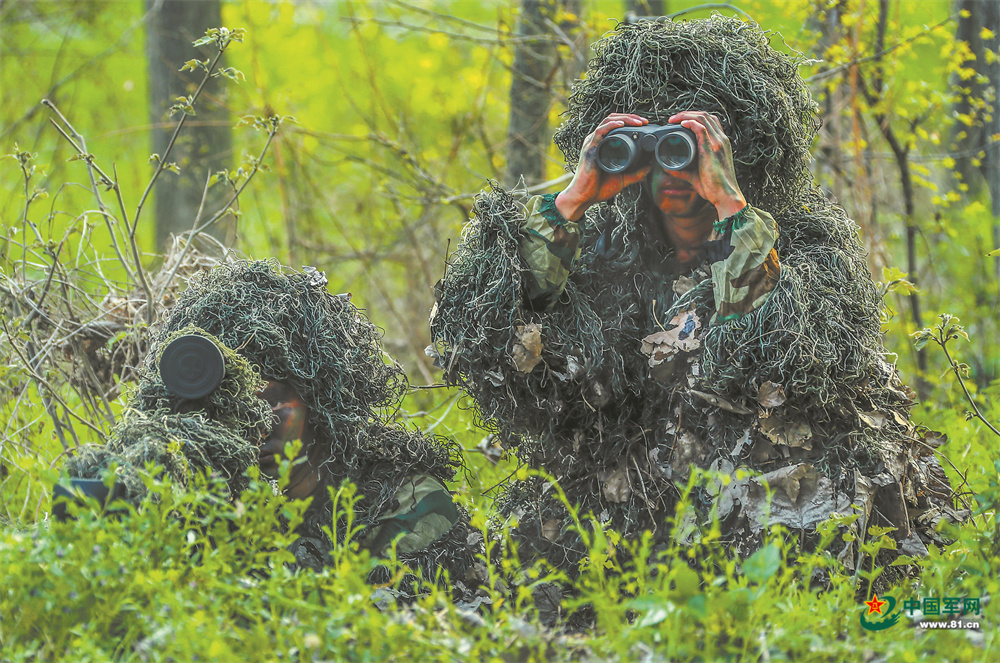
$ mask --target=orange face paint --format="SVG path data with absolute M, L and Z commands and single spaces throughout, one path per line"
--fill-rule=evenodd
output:
M 302 446 L 299 458 L 305 457 L 305 461 L 294 466 L 286 493 L 293 497 L 304 497 L 311 493 L 317 484 L 319 478 L 318 473 L 308 459 L 308 451 L 313 441 L 312 431 L 308 424 L 308 407 L 292 387 L 282 382 L 270 381 L 258 395 L 270 404 L 272 411 L 278 418 L 278 423 L 262 440 L 259 452 L 259 464 L 262 474 L 272 478 L 277 476 L 281 460 L 285 457 L 285 449 L 288 443 L 294 440 L 301 440 Z

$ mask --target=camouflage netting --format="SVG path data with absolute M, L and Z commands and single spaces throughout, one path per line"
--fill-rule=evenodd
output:
M 137 505 L 145 498 L 147 491 L 139 473 L 151 463 L 162 468 L 178 488 L 186 487 L 194 473 L 206 470 L 224 478 L 230 495 L 238 495 L 247 485 L 246 469 L 257 462 L 257 450 L 261 436 L 269 430 L 274 418 L 270 406 L 256 395 L 262 386 L 259 372 L 245 360 L 202 329 L 190 326 L 164 338 L 147 356 L 139 375 L 138 391 L 124 411 L 105 446 L 87 445 L 67 461 L 66 469 L 71 476 L 82 478 L 102 478 L 112 463 L 116 466 L 116 482 L 125 488 L 124 498 Z M 213 393 L 198 401 L 182 401 L 169 392 L 161 380 L 157 366 L 162 349 L 177 337 L 186 334 L 198 334 L 210 338 L 222 351 L 226 368 L 225 377 Z
M 874 524 L 894 525 L 906 554 L 921 554 L 941 517 L 957 519 L 947 481 L 930 445 L 923 441 L 907 417 L 911 401 L 885 357 L 880 334 L 881 301 L 867 269 L 856 226 L 809 181 L 810 146 L 820 121 L 793 59 L 770 49 L 766 33 L 755 25 L 717 16 L 705 21 L 624 24 L 596 45 L 586 77 L 576 84 L 556 140 L 573 167 L 584 139 L 610 112 L 636 112 L 660 124 L 680 109 L 716 112 L 733 144 L 737 177 L 750 204 L 773 215 L 779 227 L 780 282 L 762 307 L 732 322 L 710 323 L 716 307 L 707 266 L 683 273 L 670 265 L 673 250 L 653 227 L 650 202 L 638 185 L 591 209 L 581 221 L 581 255 L 559 300 L 538 311 L 524 297 L 526 283 L 533 278 L 518 250 L 526 211 L 518 198 L 496 187 L 477 198 L 473 218 L 438 287 L 431 326 L 435 352 L 448 380 L 473 394 L 479 416 L 520 459 L 556 477 L 570 499 L 626 535 L 662 528 L 693 465 L 733 474 L 740 466 L 764 477 L 775 490 L 770 520 L 807 533 L 832 513 L 860 509 L 859 532 Z M 522 544 L 570 571 L 585 554 L 565 512 L 540 480 L 512 485 L 501 498 L 501 511 L 519 516 Z M 762 479 L 752 478 L 697 492 L 703 509 L 717 503 L 727 537 L 744 553 L 760 541 L 764 518 Z M 696 329 L 684 345 L 668 337 L 684 321 Z M 850 544 L 839 553 L 847 566 L 857 564 L 857 549 Z

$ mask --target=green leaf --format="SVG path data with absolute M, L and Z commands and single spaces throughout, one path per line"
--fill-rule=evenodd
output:
M 706 597 L 702 594 L 698 594 L 698 595 L 691 597 L 687 602 L 686 606 L 689 613 L 693 613 L 698 618 L 705 618 L 708 614 L 708 605 Z
M 211 34 L 212 30 L 209 30 L 204 37 L 199 38 L 193 42 L 193 46 L 197 47 L 206 45 L 211 43 L 215 41 L 216 39 L 215 35 Z
M 883 267 L 883 278 L 887 283 L 894 281 L 905 280 L 908 275 L 907 273 L 903 272 L 897 267 Z
M 666 619 L 668 615 L 666 608 L 662 606 L 656 606 L 645 613 L 639 621 L 637 625 L 640 628 L 654 626 L 660 623 Z
M 245 80 L 245 76 L 243 72 L 232 67 L 225 67 L 213 73 L 213 77 L 224 76 L 237 82 L 241 80 Z
M 914 346 L 917 350 L 922 350 L 933 337 L 933 335 L 930 329 L 925 328 L 925 329 L 914 332 L 910 335 L 913 340 Z
M 207 62 L 195 59 L 193 59 L 184 63 L 184 65 L 178 71 L 188 71 L 186 70 L 194 71 L 199 68 L 207 70 Z
M 685 599 L 697 594 L 700 590 L 700 581 L 697 573 L 686 565 L 681 563 L 673 570 L 672 577 L 675 593 L 681 599 Z
M 886 292 L 892 291 L 901 292 L 905 294 L 912 294 L 919 293 L 919 289 L 910 281 L 903 279 L 893 281 L 886 283 Z
M 752 582 L 759 584 L 763 584 L 776 573 L 781 563 L 781 553 L 776 545 L 769 543 L 744 561 L 742 567 L 744 575 Z

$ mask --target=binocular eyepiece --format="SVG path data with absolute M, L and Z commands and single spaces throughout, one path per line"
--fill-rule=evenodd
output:
M 202 398 L 212 393 L 224 379 L 226 372 L 223 354 L 216 344 L 206 337 L 194 333 L 175 338 L 162 352 L 159 362 L 160 376 L 165 386 L 177 397 L 190 400 Z
M 622 127 L 610 131 L 599 144 L 597 150 L 597 163 L 600 169 L 609 173 L 622 173 L 639 169 L 652 157 L 663 169 L 677 171 L 687 169 L 696 164 L 697 154 L 697 139 L 692 131 L 677 124 L 658 125 L 651 124 L 637 127 Z

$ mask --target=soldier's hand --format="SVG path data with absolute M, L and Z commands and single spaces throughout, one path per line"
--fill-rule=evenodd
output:
M 669 117 L 668 122 L 681 125 L 694 132 L 698 142 L 698 171 L 670 171 L 672 175 L 690 182 L 700 196 L 716 207 L 720 219 L 731 216 L 745 207 L 746 202 L 736 178 L 731 143 L 724 131 L 718 117 L 710 113 L 699 111 L 684 111 Z
M 597 166 L 597 155 L 598 145 L 611 130 L 626 126 L 640 126 L 648 124 L 648 120 L 638 115 L 622 113 L 612 113 L 585 139 L 581 148 L 581 156 L 579 166 L 569 186 L 556 197 L 555 204 L 562 216 L 570 221 L 577 221 L 591 205 L 610 199 L 626 187 L 643 180 L 650 171 L 650 165 L 637 170 L 623 173 L 606 173 Z

